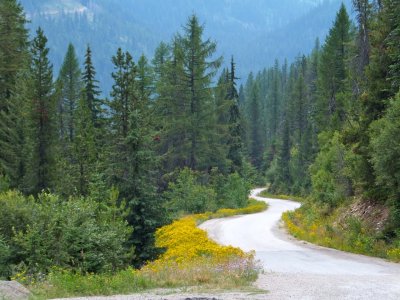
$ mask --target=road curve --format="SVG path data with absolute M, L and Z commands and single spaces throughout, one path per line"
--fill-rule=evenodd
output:
M 288 236 L 280 226 L 280 220 L 283 212 L 296 209 L 301 205 L 293 201 L 263 198 L 257 195 L 264 189 L 256 189 L 251 191 L 251 197 L 269 203 L 269 208 L 265 212 L 249 215 L 220 219 L 214 219 L 203 223 L 200 227 L 208 232 L 209 236 L 220 244 L 236 246 L 246 251 L 255 250 L 257 259 L 261 262 L 266 273 L 260 276 L 256 286 L 270 291 L 266 299 L 372 299 L 376 300 L 385 299 L 400 299 L 400 264 L 390 263 L 385 260 L 347 253 L 314 245 L 296 240 Z

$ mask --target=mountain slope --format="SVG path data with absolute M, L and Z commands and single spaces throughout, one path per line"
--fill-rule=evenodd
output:
M 131 52 L 136 58 L 141 54 L 151 57 L 157 44 L 162 41 L 169 41 L 174 34 L 179 31 L 189 15 L 195 12 L 206 26 L 205 35 L 218 42 L 218 52 L 227 59 L 233 54 L 238 64 L 239 77 L 244 78 L 248 72 L 272 64 L 275 58 L 292 60 L 299 52 L 308 52 L 316 37 L 323 39 L 341 2 L 340 0 L 283 0 L 279 1 L 257 0 L 200 0 L 196 1 L 186 0 L 122 0 L 118 1 L 108 0 L 97 1 L 91 0 L 45 0 L 41 1 L 29 0 L 21 0 L 31 21 L 30 28 L 35 29 L 39 26 L 43 27 L 48 38 L 55 70 L 59 68 L 69 42 L 74 44 L 80 57 L 83 57 L 85 47 L 89 43 L 93 49 L 94 60 L 103 89 L 108 93 L 111 86 L 111 57 L 119 46 Z

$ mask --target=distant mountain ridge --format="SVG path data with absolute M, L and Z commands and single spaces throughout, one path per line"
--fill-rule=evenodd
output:
M 161 41 L 169 41 L 175 32 L 179 32 L 190 14 L 196 13 L 205 25 L 205 36 L 217 41 L 219 54 L 228 59 L 232 54 L 237 62 L 239 76 L 243 78 L 251 71 L 256 71 L 272 64 L 275 58 L 292 60 L 300 52 L 309 53 L 316 37 L 323 40 L 340 5 L 341 0 L 196 0 L 97 0 L 21 0 L 31 22 L 30 27 L 34 29 L 41 25 L 49 39 L 49 45 L 51 49 L 51 57 L 57 72 L 64 56 L 69 42 L 74 44 L 82 61 L 85 45 L 90 44 L 93 50 L 94 61 L 103 88 L 107 94 L 111 86 L 111 78 L 110 74 L 112 70 L 111 57 L 120 45 L 125 50 L 129 50 L 136 58 L 142 53 L 151 58 L 156 47 Z M 346 4 L 350 7 L 350 0 L 345 0 Z

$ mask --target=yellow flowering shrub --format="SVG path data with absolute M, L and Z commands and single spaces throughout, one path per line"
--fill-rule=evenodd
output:
M 156 246 L 158 247 L 167 249 L 162 258 L 165 260 L 173 260 L 177 262 L 181 262 L 190 261 L 199 257 L 208 257 L 216 259 L 225 259 L 234 256 L 244 257 L 245 253 L 241 249 L 228 246 L 221 246 L 209 239 L 206 232 L 196 227 L 196 221 L 194 217 L 185 217 L 159 229 L 156 233 Z
M 389 259 L 397 262 L 400 262 L 400 248 L 392 248 L 394 249 L 390 249 L 387 251 L 387 255 Z
M 209 239 L 206 232 L 196 227 L 199 220 L 204 220 L 210 217 L 209 213 L 185 217 L 157 230 L 156 235 L 156 246 L 162 248 L 166 249 L 165 253 L 158 259 L 146 265 L 141 271 L 150 278 L 165 285 L 170 286 L 185 284 L 213 283 L 213 284 L 233 286 L 239 283 L 245 284 L 254 280 L 257 276 L 259 269 L 254 259 L 254 253 L 245 253 L 241 249 L 230 246 L 222 246 Z

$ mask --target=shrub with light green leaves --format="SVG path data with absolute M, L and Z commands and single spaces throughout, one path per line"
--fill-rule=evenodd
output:
M 21 268 L 28 274 L 38 274 L 45 273 L 54 266 L 72 269 L 82 272 L 97 272 L 112 271 L 126 266 L 132 257 L 132 252 L 124 246 L 132 232 L 124 218 L 125 212 L 116 205 L 116 199 L 100 203 L 88 198 L 71 198 L 66 201 L 54 195 L 46 193 L 40 194 L 38 198 L 26 197 L 15 191 L 0 194 L 0 228 L 4 243 L 0 245 L 0 256 L 9 248 L 11 255 L 7 257 L 8 267 L 3 272 L 3 276 L 9 276 L 8 272 L 14 268 L 18 273 Z
M 170 211 L 172 215 L 199 213 L 206 211 L 212 211 L 216 209 L 216 195 L 214 190 L 207 185 L 203 185 L 198 182 L 197 174 L 188 168 L 185 168 L 180 171 L 175 182 L 171 182 L 168 186 L 168 190 L 164 194 L 168 200 L 167 207 Z
M 231 209 L 240 208 L 246 206 L 248 202 L 248 197 L 250 190 L 250 184 L 236 172 L 227 176 L 222 175 L 218 175 L 219 178 L 214 185 L 214 189 L 216 190 L 217 194 L 217 204 L 218 208 L 233 208 Z
M 340 134 L 337 132 L 332 133 L 328 132 L 324 132 L 319 135 L 319 142 L 321 149 L 317 156 L 315 161 L 310 169 L 311 173 L 312 188 L 312 197 L 317 201 L 330 206 L 331 207 L 335 207 L 345 198 L 350 195 L 351 189 L 351 183 L 347 173 L 346 158 L 347 153 L 345 147 L 340 139 Z

